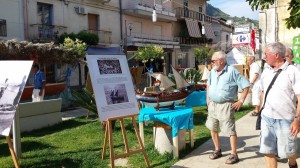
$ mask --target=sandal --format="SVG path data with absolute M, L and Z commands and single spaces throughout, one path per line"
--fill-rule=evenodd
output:
M 259 114 L 259 112 L 257 112 L 253 111 L 250 115 L 251 116 L 258 116 Z
M 221 148 L 220 150 L 216 150 L 211 154 L 209 156 L 210 159 L 212 160 L 222 157 Z
M 289 163 L 289 168 L 298 168 L 297 162 L 295 165 L 290 165 Z
M 231 154 L 228 159 L 227 159 L 225 163 L 228 164 L 234 164 L 240 161 L 239 160 L 239 159 L 236 153 L 235 155 L 233 154 Z

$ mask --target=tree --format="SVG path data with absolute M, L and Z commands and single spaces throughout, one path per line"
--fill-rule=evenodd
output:
M 286 26 L 288 29 L 293 28 L 300 28 L 300 0 L 292 0 L 289 2 L 289 6 L 288 10 L 290 10 L 290 17 L 285 19 L 286 21 Z M 259 7 L 262 11 L 264 9 L 268 9 L 271 4 L 272 6 L 275 2 L 275 0 L 246 0 L 246 2 L 249 2 L 250 7 L 251 5 L 252 10 L 257 10 Z
M 80 62 L 83 62 L 83 58 L 85 57 L 86 53 L 85 51 L 87 46 L 86 43 L 85 43 L 80 40 L 76 39 L 75 41 L 67 37 L 67 38 L 64 39 L 64 43 L 59 46 L 68 52 L 65 53 L 66 58 L 67 57 L 70 58 L 74 57 L 78 59 L 76 60 L 80 60 L 77 62 L 79 73 L 79 87 L 82 88 L 81 68 Z
M 150 60 L 152 61 L 156 58 L 162 58 L 160 57 L 164 56 L 164 51 L 162 47 L 153 45 L 149 45 L 151 46 L 143 47 L 139 47 L 135 55 L 134 54 L 134 59 L 138 61 L 142 61 L 144 64 Z

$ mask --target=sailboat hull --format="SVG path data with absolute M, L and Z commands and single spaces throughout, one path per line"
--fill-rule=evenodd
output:
M 177 104 L 185 100 L 185 99 L 191 92 L 189 91 L 184 90 L 180 91 L 174 92 L 163 93 L 165 92 L 158 93 L 154 92 L 150 93 L 145 93 L 145 92 L 141 94 L 137 93 L 136 96 L 137 100 L 141 101 L 145 106 L 146 107 L 156 107 L 159 103 L 159 107 L 162 107 L 171 105 L 175 103 L 176 104 Z

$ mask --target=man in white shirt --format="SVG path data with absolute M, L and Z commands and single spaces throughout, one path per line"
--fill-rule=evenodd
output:
M 293 60 L 294 56 L 293 52 L 291 48 L 286 48 L 285 57 L 286 61 L 288 61 L 290 65 L 294 65 L 295 66 L 300 70 L 300 65 L 299 64 L 295 64 L 292 60 Z
M 247 59 L 247 65 L 249 65 L 250 69 L 249 76 L 249 80 L 251 84 L 252 92 L 252 105 L 255 106 L 255 109 L 252 111 L 251 116 L 258 116 L 259 112 L 260 104 L 260 97 L 261 93 L 260 84 L 261 68 L 260 67 L 255 61 L 255 57 L 253 56 L 249 56 Z

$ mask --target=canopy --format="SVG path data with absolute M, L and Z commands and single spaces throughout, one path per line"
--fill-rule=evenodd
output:
M 227 62 L 229 65 L 236 64 L 243 64 L 244 66 L 245 62 L 245 56 L 247 56 L 236 48 L 233 48 L 230 52 L 226 54 L 227 56 Z

